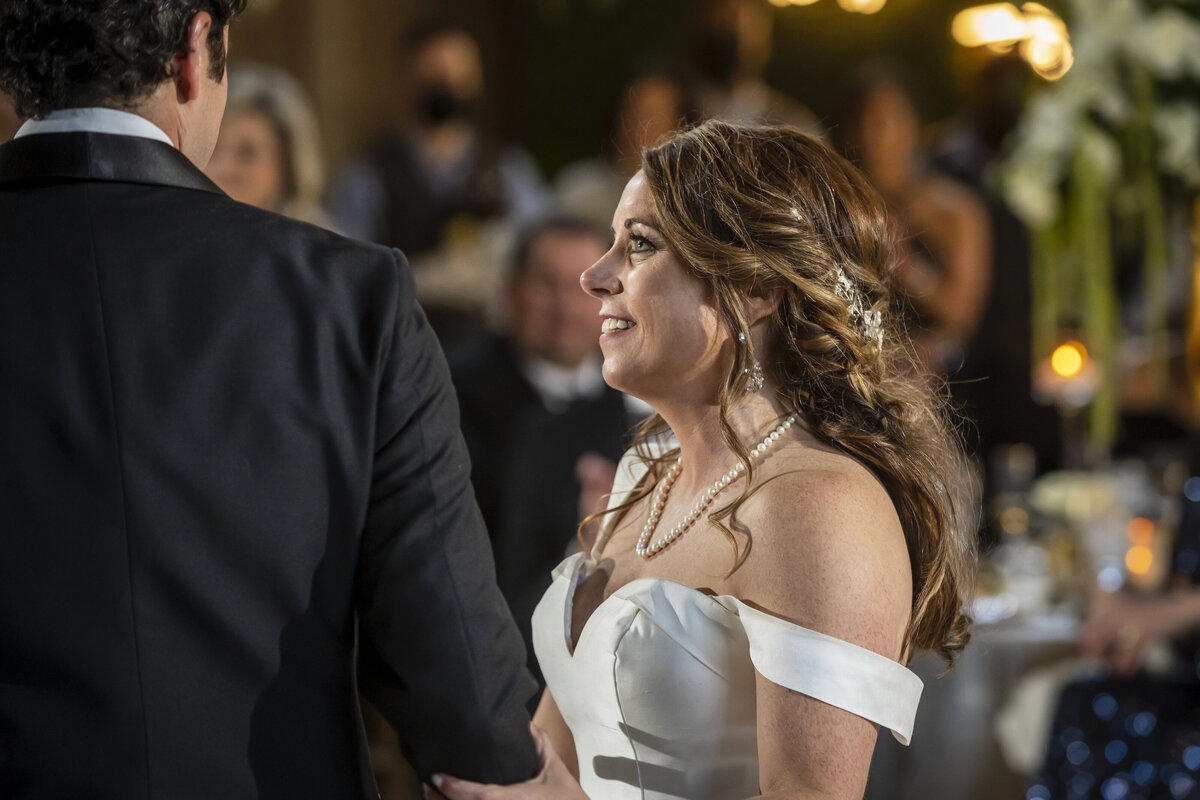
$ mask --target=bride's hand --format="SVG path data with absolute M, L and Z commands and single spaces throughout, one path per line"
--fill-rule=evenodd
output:
M 587 796 L 555 752 L 546 733 L 531 723 L 531 729 L 541 764 L 539 775 L 524 783 L 506 786 L 480 784 L 458 779 L 445 775 L 435 775 L 432 780 L 440 793 L 450 800 L 587 800 Z

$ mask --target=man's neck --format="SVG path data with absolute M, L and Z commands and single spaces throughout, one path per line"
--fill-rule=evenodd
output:
M 140 137 L 160 141 L 174 146 L 175 144 L 161 127 L 145 117 L 125 110 L 102 106 L 65 109 L 52 112 L 41 119 L 27 121 L 17 132 L 17 137 L 50 133 L 86 132 Z
M 122 109 L 142 117 L 155 125 L 166 134 L 176 148 L 181 150 L 182 132 L 177 104 L 173 105 L 166 102 L 163 93 L 174 88 L 167 85 L 163 85 L 145 101 L 133 107 Z

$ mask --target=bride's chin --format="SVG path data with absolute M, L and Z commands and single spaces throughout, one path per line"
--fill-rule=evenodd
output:
M 636 389 L 639 382 L 618 359 L 606 358 L 603 364 L 602 373 L 605 382 L 612 388 L 629 395 L 638 396 Z

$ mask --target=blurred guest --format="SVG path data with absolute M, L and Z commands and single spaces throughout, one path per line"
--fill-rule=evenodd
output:
M 423 23 L 409 30 L 401 40 L 401 68 L 397 74 L 398 126 L 347 168 L 334 185 L 329 208 L 338 228 L 351 236 L 401 248 L 411 259 L 419 297 L 430 323 L 444 347 L 460 343 L 479 333 L 500 278 L 491 267 L 501 262 L 513 228 L 539 215 L 548 198 L 540 173 L 528 154 L 493 137 L 477 122 L 485 86 L 481 53 L 475 40 L 462 28 L 436 23 Z
M 698 12 L 694 47 L 697 66 L 704 81 L 700 90 L 701 111 L 705 118 L 717 118 L 733 122 L 760 122 L 792 125 L 816 136 L 825 134 L 821 123 L 805 105 L 768 85 L 763 76 L 772 52 L 773 19 L 768 5 L 760 0 L 707 0 Z
M 1082 654 L 1106 661 L 1110 674 L 1075 681 L 1065 687 L 1058 701 L 1043 767 L 1034 778 L 1026 795 L 1031 800 L 1054 800 L 1061 797 L 1146 798 L 1196 798 L 1200 793 L 1200 681 L 1200 536 L 1200 478 L 1194 476 L 1185 484 L 1182 516 L 1172 544 L 1172 586 L 1165 593 L 1095 592 L 1079 635 Z M 1143 669 L 1148 653 L 1167 641 L 1174 645 L 1175 658 L 1159 659 L 1152 671 Z M 1193 439 L 1192 476 L 1197 474 L 1200 463 Z
M 956 370 L 962 364 L 964 348 L 979 325 L 991 282 L 990 231 L 984 205 L 971 189 L 930 169 L 920 148 L 921 122 L 911 93 L 894 68 L 875 65 L 862 73 L 849 102 L 849 116 L 844 132 L 848 154 L 861 166 L 886 199 L 903 232 L 898 279 L 911 301 L 913 338 L 927 370 L 942 374 Z
M 1087 656 L 1106 660 L 1117 676 L 1128 676 L 1141 669 L 1146 650 L 1156 644 L 1171 640 L 1183 647 L 1181 654 L 1189 663 L 1188 674 L 1200 678 L 1200 476 L 1200 439 L 1194 434 L 1191 441 L 1190 479 L 1184 485 L 1181 518 L 1172 538 L 1171 579 L 1167 592 L 1150 594 L 1127 591 L 1094 593 L 1080 635 L 1080 649 Z
M 485 87 L 481 55 L 475 39 L 459 27 L 427 22 L 410 29 L 402 39 L 398 90 L 401 118 L 398 128 L 346 169 L 334 186 L 329 207 L 337 226 L 351 236 L 397 247 L 413 258 L 446 244 L 461 223 L 499 218 L 527 221 L 540 213 L 545 203 L 545 191 L 539 171 L 528 153 L 497 141 L 480 127 L 477 118 Z
M 609 228 L 612 214 L 628 181 L 639 168 L 642 150 L 656 145 L 684 126 L 698 121 L 699 116 L 691 88 L 685 80 L 669 70 L 651 69 L 639 73 L 621 89 L 608 141 L 601 156 L 572 164 L 564 168 L 557 179 L 555 197 L 557 206 L 567 212 L 583 217 L 605 229 Z
M 533 224 L 518 238 L 505 291 L 508 319 L 505 335 L 486 335 L 450 355 L 451 374 L 459 396 L 463 430 L 472 460 L 472 483 L 494 545 L 498 582 L 528 643 L 532 611 L 551 581 L 551 572 L 572 545 L 581 513 L 580 494 L 594 494 L 594 484 L 610 488 L 625 434 L 632 424 L 623 395 L 604 383 L 598 346 L 600 302 L 579 289 L 580 274 L 606 253 L 609 238 L 585 220 L 555 216 Z
M 0 143 L 6 142 L 12 139 L 21 124 L 21 120 L 17 116 L 14 108 L 11 99 L 4 94 L 0 92 Z
M 977 422 L 977 448 L 987 464 L 999 445 L 1025 443 L 1035 448 L 1038 470 L 1055 469 L 1059 460 L 1059 420 L 1054 408 L 1037 405 L 1032 398 L 1031 331 L 1031 258 L 1029 234 L 986 178 L 992 165 L 1005 155 L 1005 143 L 1019 119 L 1031 81 L 1031 69 L 1018 55 L 996 56 L 979 49 L 959 48 L 960 59 L 973 59 L 960 68 L 965 96 L 964 109 L 940 129 L 933 146 L 933 165 L 981 194 L 991 226 L 991 285 L 978 328 L 971 342 L 970 357 L 956 376 L 955 397 L 965 405 L 967 414 Z
M 281 70 L 257 65 L 230 70 L 228 103 L 216 148 L 206 170 L 209 177 L 234 199 L 262 209 L 278 212 L 296 219 L 328 227 L 329 222 L 319 203 L 325 185 L 317 120 L 306 92 L 294 78 Z

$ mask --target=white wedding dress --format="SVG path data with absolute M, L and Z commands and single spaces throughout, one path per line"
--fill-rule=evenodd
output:
M 595 569 L 593 561 L 580 552 L 567 558 L 554 572 L 553 582 L 533 614 L 533 632 L 536 654 L 550 690 L 575 739 L 583 788 L 592 800 L 667 800 L 738 800 L 759 794 L 755 707 L 755 670 L 771 681 L 856 714 L 892 730 L 898 740 L 907 745 L 923 683 L 906 667 L 865 649 L 801 627 L 748 606 L 731 596 L 713 596 L 676 582 L 654 578 L 637 579 L 621 587 L 599 605 L 587 621 L 572 652 L 570 637 L 574 589 Z M 620 504 L 646 469 L 628 453 L 621 465 L 610 505 Z

